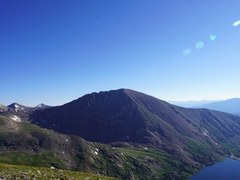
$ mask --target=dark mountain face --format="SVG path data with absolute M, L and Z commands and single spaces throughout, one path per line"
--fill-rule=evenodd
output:
M 109 91 L 111 92 L 94 93 L 84 96 L 72 102 L 59 107 L 50 108 L 45 110 L 40 111 L 36 111 L 31 117 L 33 121 L 32 122 L 44 127 L 51 128 L 57 131 L 70 134 L 78 135 L 88 140 L 102 142 L 106 143 L 118 141 L 122 141 L 145 142 L 144 136 L 147 132 L 145 126 L 138 109 L 137 105 L 122 91 Z
M 172 105 L 158 99 L 132 90 L 120 89 L 121 90 L 88 94 L 76 100 L 62 106 L 50 108 L 44 110 L 36 111 L 31 115 L 32 122 L 41 126 L 55 130 L 64 133 L 78 135 L 88 140 L 106 143 L 121 142 L 125 142 L 157 148 L 173 155 L 185 163 L 195 164 L 200 162 L 207 163 L 215 160 L 218 156 L 237 152 L 231 151 L 240 147 L 239 143 L 235 143 L 240 141 L 240 118 L 229 114 L 213 111 L 201 109 L 188 109 Z

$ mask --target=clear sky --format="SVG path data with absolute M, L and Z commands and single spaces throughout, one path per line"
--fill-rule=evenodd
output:
M 123 88 L 129 88 L 149 94 L 165 100 L 177 100 L 223 99 L 240 96 L 240 26 L 238 21 L 240 17 L 240 0 L 234 0 L 109 0 L 17 0 L 1 0 L 0 5 L 0 62 L 1 70 L 0 103 L 6 105 L 15 102 L 31 106 L 41 103 L 52 105 L 59 105 L 77 98 L 87 93 Z

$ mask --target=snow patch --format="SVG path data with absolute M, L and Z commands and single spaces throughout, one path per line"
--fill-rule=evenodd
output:
M 10 117 L 11 119 L 17 122 L 21 122 L 21 120 L 18 116 L 14 115 L 15 116 Z
M 94 155 L 98 155 L 98 152 L 97 151 L 93 152 L 96 154 Z
M 20 107 L 16 104 L 13 105 L 17 108 Z
M 45 104 L 40 104 L 36 106 L 40 108 L 45 106 L 43 105 Z

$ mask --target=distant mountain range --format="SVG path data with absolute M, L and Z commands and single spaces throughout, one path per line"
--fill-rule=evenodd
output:
M 11 110 L 17 112 L 28 112 L 37 110 L 49 108 L 50 106 L 43 104 L 42 103 L 34 107 L 29 107 L 22 105 L 18 103 L 13 103 L 8 106 L 7 107 Z
M 168 102 L 179 106 L 190 108 L 202 108 L 214 110 L 220 111 L 232 114 L 239 115 L 240 115 L 240 98 L 233 98 L 231 99 L 223 100 L 207 101 L 209 100 L 197 101 L 170 101 Z
M 21 122 L 28 121 L 29 117 L 29 115 L 33 112 L 37 110 L 40 110 L 45 109 L 51 107 L 49 106 L 44 104 L 40 104 L 34 107 L 31 107 L 25 106 L 15 102 L 7 106 L 1 105 L 0 106 L 0 115 L 3 115 L 10 118 L 11 119 L 15 121 Z
M 216 101 L 212 100 L 213 101 L 209 100 L 203 100 L 197 101 L 191 100 L 193 101 L 167 101 L 171 104 L 172 104 L 183 107 L 190 108 L 198 107 L 203 105 L 215 102 L 217 102 L 217 99 Z
M 60 133 L 66 134 L 65 137 L 72 136 L 78 136 L 88 141 L 108 144 L 106 145 L 96 145 L 99 150 L 101 146 L 106 150 L 97 151 L 86 145 L 79 145 L 80 149 L 85 148 L 87 153 L 93 151 L 94 154 L 84 155 L 90 162 L 92 155 L 101 152 L 101 156 L 104 160 L 105 175 L 115 176 L 125 179 L 136 179 L 140 178 L 151 179 L 156 179 L 156 177 L 164 179 L 185 179 L 191 173 L 205 165 L 211 164 L 224 157 L 228 156 L 232 156 L 240 157 L 240 117 L 230 114 L 212 110 L 180 107 L 136 91 L 127 89 L 115 90 L 88 94 L 61 106 L 41 108 L 29 108 L 16 103 L 9 106 L 7 111 L 0 113 L 10 121 L 14 115 L 24 120 L 28 124 L 30 129 L 34 127 L 30 123 L 37 125 L 41 127 L 50 129 Z M 37 142 L 53 141 L 51 137 L 56 135 L 41 139 L 41 135 Z M 101 167 L 101 159 L 94 161 L 96 165 L 94 171 Z M 82 157 L 81 153 L 78 154 L 74 144 L 73 152 L 78 156 Z M 105 162 L 109 157 L 111 164 L 105 164 Z M 130 167 L 130 174 L 123 173 Z M 111 150 L 117 148 L 118 155 Z M 47 134 L 51 134 L 49 130 L 44 130 Z M 33 145 L 31 141 L 24 142 L 31 142 L 30 148 Z M 48 145 L 53 146 L 54 142 Z M 79 161 L 83 163 L 80 157 Z M 122 163 L 126 161 L 127 164 Z
M 240 115 L 240 98 L 231 98 L 233 99 L 229 99 L 221 101 L 209 103 L 198 106 L 195 106 L 195 108 L 204 108 L 220 111 L 229 113 L 234 114 Z

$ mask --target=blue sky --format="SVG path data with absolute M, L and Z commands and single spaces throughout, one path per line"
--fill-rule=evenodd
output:
M 225 99 L 235 97 L 240 97 L 240 50 L 240 26 L 233 27 L 233 23 L 240 19 L 240 0 L 223 1 L 215 0 L 210 1 L 188 0 L 153 0 L 149 1 L 143 0 L 76 0 L 68 1 L 60 0 L 42 1 L 22 0 L 0 1 L 0 51 L 1 73 L 0 103 L 7 105 L 13 102 L 17 102 L 32 106 L 43 102 L 52 105 L 59 105 L 77 98 L 87 93 L 123 88 L 127 88 L 144 92 L 165 100 L 177 100 Z M 210 40 L 211 34 L 214 40 Z

